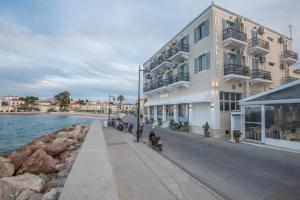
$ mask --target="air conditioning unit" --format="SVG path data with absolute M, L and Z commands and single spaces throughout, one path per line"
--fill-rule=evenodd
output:
M 264 56 L 259 56 L 259 62 L 261 63 L 265 63 L 266 61 L 266 57 Z
M 263 27 L 259 27 L 258 29 L 258 33 L 261 34 L 265 33 L 264 32 L 264 28 Z
M 286 63 L 280 63 L 280 69 L 284 69 L 288 66 L 287 65 Z
M 281 36 L 280 37 L 278 40 L 279 43 L 284 43 L 284 38 L 285 37 Z

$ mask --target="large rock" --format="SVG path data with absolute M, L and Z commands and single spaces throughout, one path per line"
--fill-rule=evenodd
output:
M 3 200 L 11 200 L 15 199 L 15 198 L 18 194 L 19 193 L 19 189 L 13 185 L 8 182 L 4 181 L 5 180 L 0 179 L 0 199 Z
M 51 133 L 47 133 L 49 134 L 46 134 L 34 140 L 32 143 L 35 141 L 40 141 L 45 143 L 49 143 L 48 144 L 52 142 L 56 137 L 56 134 Z
M 71 145 L 76 144 L 78 141 L 75 139 L 69 139 L 65 137 L 57 137 L 54 141 L 53 139 L 53 143 L 58 144 L 62 144 L 68 147 Z
M 48 191 L 52 189 L 52 188 L 63 187 L 66 181 L 66 178 L 55 178 L 46 183 L 45 188 L 44 186 L 46 192 L 47 191 Z
M 41 200 L 41 199 L 43 195 L 40 193 L 35 193 L 27 200 Z
M 16 199 L 17 200 L 29 200 L 34 193 L 35 192 L 29 189 L 26 189 L 24 190 L 20 193 Z
M 84 138 L 86 134 L 85 127 L 81 125 L 77 125 L 74 130 L 70 131 L 60 131 L 57 133 L 58 137 L 61 137 L 76 139 L 80 140 Z
M 42 173 L 47 174 L 52 173 L 56 171 L 55 168 L 56 162 L 54 158 L 48 155 L 45 151 L 40 149 L 33 154 L 23 163 L 21 167 L 17 172 L 17 174 L 21 174 L 25 172 L 29 172 L 34 174 L 38 174 Z
M 11 176 L 14 174 L 14 166 L 11 162 L 11 160 L 3 157 L 0 157 L 0 177 L 4 177 Z
M 28 173 L 24 173 L 26 174 L 10 177 L 5 177 L 0 179 L 0 181 L 4 181 L 10 184 L 19 190 L 29 189 L 39 192 L 41 191 L 45 183 L 43 179 L 36 175 Z
M 15 167 L 15 169 L 13 170 L 17 171 L 24 161 L 33 153 L 30 147 L 26 145 L 25 145 L 21 147 L 16 150 L 10 154 L 8 156 L 8 160 L 9 158 L 14 165 Z
M 49 144 L 48 144 L 43 147 L 45 148 L 43 148 L 46 153 L 52 156 L 53 156 L 57 155 L 66 150 L 67 147 L 63 144 L 53 143 Z
M 41 200 L 56 200 L 58 199 L 61 192 L 62 192 L 62 188 L 54 188 L 52 189 L 43 196 Z

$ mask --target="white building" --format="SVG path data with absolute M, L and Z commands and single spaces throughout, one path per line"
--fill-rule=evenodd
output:
M 162 119 L 165 126 L 172 118 L 175 122 L 188 121 L 192 132 L 203 134 L 202 124 L 208 122 L 210 126 L 210 132 L 215 136 L 223 135 L 230 130 L 230 111 L 240 111 L 239 102 L 242 98 L 268 90 L 298 79 L 300 75 L 293 67 L 299 57 L 292 49 L 292 39 L 258 23 L 216 5 L 211 5 L 185 27 L 148 60 L 143 65 L 145 69 L 151 71 L 152 80 L 147 80 L 144 76 L 144 96 L 147 100 L 145 104 L 145 117 L 155 120 Z

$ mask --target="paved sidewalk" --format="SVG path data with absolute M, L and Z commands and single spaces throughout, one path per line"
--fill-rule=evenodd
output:
M 92 124 L 78 155 L 65 184 L 62 192 L 58 200 L 118 200 L 118 195 L 116 187 L 114 181 L 114 179 L 107 151 L 103 133 L 102 124 L 99 119 L 95 119 Z
M 110 161 L 115 180 L 116 185 L 120 200 L 183 200 L 213 200 L 222 199 L 222 198 L 191 177 L 161 155 L 145 144 L 135 142 L 135 138 L 131 135 L 127 133 L 123 133 L 111 128 L 104 128 L 104 134 Z

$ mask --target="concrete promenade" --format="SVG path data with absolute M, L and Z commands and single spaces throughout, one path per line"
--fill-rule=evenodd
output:
M 59 199 L 60 200 L 155 200 L 217 200 L 222 198 L 184 172 L 157 152 L 145 144 L 135 142 L 135 138 L 131 134 L 120 132 L 115 129 L 109 128 L 102 128 L 100 119 L 95 119 L 75 162 Z
M 61 194 L 59 200 L 117 200 L 118 196 L 114 181 L 113 175 L 107 152 L 105 141 L 104 139 L 102 126 L 100 120 L 94 120 L 86 138 L 75 161 Z

